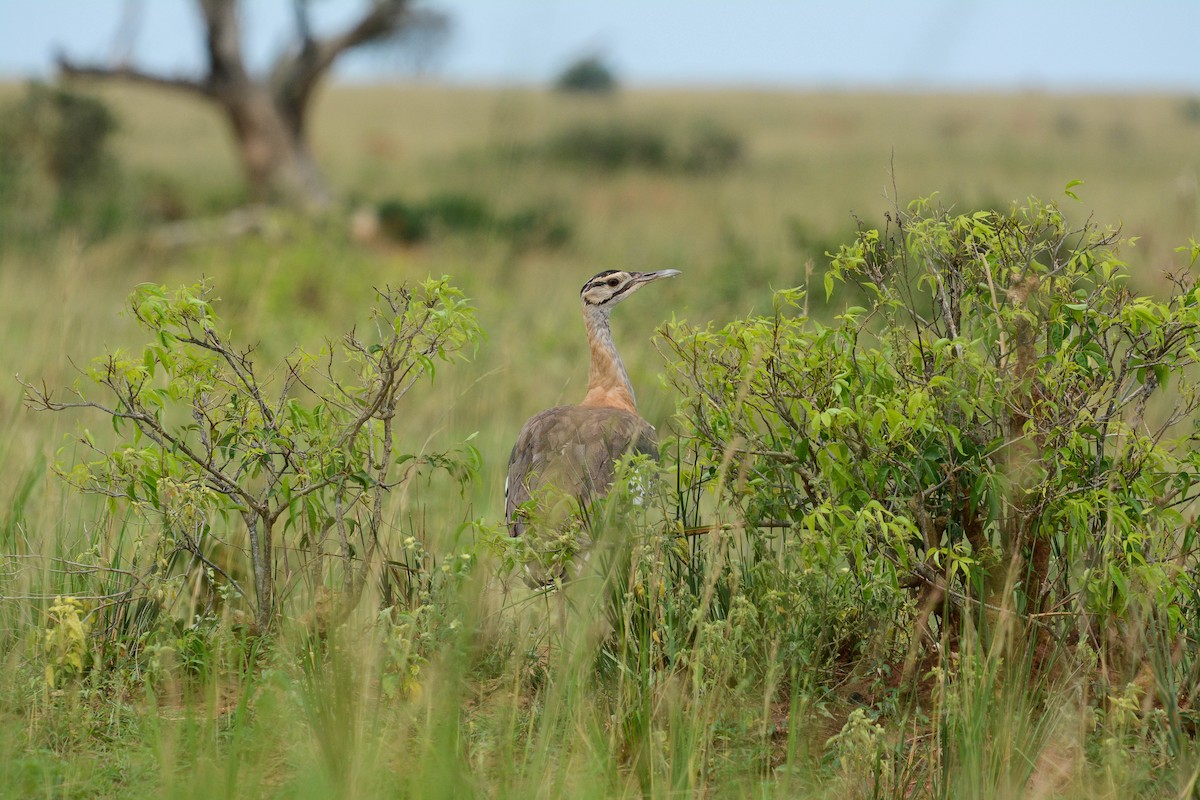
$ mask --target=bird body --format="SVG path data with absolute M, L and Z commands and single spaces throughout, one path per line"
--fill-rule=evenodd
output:
M 595 497 L 604 495 L 613 479 L 615 462 L 628 453 L 644 454 L 658 457 L 653 427 L 634 413 L 618 408 L 590 407 L 579 405 L 557 407 L 541 412 L 525 424 L 513 449 L 509 469 L 510 475 L 523 475 L 526 479 L 510 480 L 506 500 L 506 515 L 511 535 L 520 536 L 526 534 L 527 522 L 518 511 L 540 487 L 553 486 L 584 503 Z
M 523 537 L 533 533 L 550 540 L 549 548 L 558 546 L 546 532 L 560 533 L 594 499 L 605 495 L 613 481 L 616 461 L 630 453 L 658 457 L 653 427 L 638 415 L 632 386 L 613 342 L 609 320 L 612 307 L 648 283 L 679 274 L 675 269 L 649 273 L 605 271 L 586 282 L 580 294 L 591 359 L 587 393 L 579 405 L 554 407 L 532 417 L 522 428 L 510 457 L 505 489 L 506 521 L 511 536 Z M 551 558 L 542 564 L 527 564 L 527 583 L 543 586 L 562 574 L 563 559 Z M 575 550 L 585 549 L 591 543 L 585 531 L 577 532 Z M 531 517 L 531 500 L 536 507 L 536 518 Z

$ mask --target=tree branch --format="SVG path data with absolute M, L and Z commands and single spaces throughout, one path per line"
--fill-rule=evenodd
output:
M 119 80 L 173 90 L 181 90 L 207 97 L 212 97 L 212 90 L 207 82 L 184 76 L 166 76 L 149 73 L 130 66 L 108 67 L 95 64 L 82 64 L 72 61 L 63 52 L 56 55 L 56 64 L 61 75 L 68 78 L 83 78 L 109 80 Z
M 357 46 L 386 37 L 404 25 L 409 15 L 409 0 L 375 0 L 359 20 L 338 34 L 320 39 L 305 38 L 299 46 L 283 54 L 276 62 L 271 72 L 270 84 L 278 104 L 293 114 L 295 120 L 302 123 L 300 116 L 306 106 L 309 95 L 321 77 L 342 53 Z M 305 18 L 306 13 L 301 2 L 296 8 L 299 20 Z
M 79 77 L 101 79 L 115 79 L 176 90 L 183 90 L 211 99 L 221 90 L 231 85 L 244 85 L 250 81 L 245 69 L 241 49 L 241 40 L 237 12 L 237 0 L 197 0 L 205 29 L 205 47 L 209 62 L 208 73 L 204 78 L 159 75 L 126 65 L 112 67 L 95 64 L 82 64 L 74 62 L 63 53 L 57 55 L 56 60 L 60 73 L 67 77 Z
M 384 37 L 396 31 L 405 23 L 409 9 L 409 0 L 376 0 L 369 11 L 355 23 L 341 33 L 316 42 L 316 48 L 321 57 L 330 63 L 344 51 Z

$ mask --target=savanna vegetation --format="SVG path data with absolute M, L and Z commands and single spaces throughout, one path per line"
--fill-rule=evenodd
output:
M 1192 797 L 1197 788 L 1197 403 L 1197 118 L 1194 101 L 1172 97 L 929 96 L 671 92 L 570 93 L 343 87 L 318 95 L 310 132 L 315 158 L 349 210 L 313 218 L 246 205 L 236 159 L 215 113 L 166 93 L 110 89 L 93 96 L 12 86 L 0 90 L 0 339 L 9 385 L 0 402 L 0 794 L 16 797 L 528 797 Z M 582 396 L 587 350 L 575 297 L 586 277 L 615 266 L 684 272 L 616 312 L 615 332 L 646 417 L 660 429 L 661 463 L 629 462 L 609 497 L 591 511 L 598 544 L 582 576 L 553 592 L 530 592 L 520 580 L 523 551 L 502 529 L 503 472 L 511 443 L 527 415 Z M 660 492 L 643 497 L 647 474 L 658 474 Z

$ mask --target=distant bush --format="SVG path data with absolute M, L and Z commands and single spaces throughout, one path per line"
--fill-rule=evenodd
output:
M 34 234 L 51 225 L 66 223 L 84 225 L 103 235 L 122 220 L 119 186 L 122 177 L 109 150 L 110 137 L 117 128 L 116 117 L 101 100 L 65 89 L 32 83 L 23 96 L 0 109 L 0 225 L 9 235 Z
M 552 137 L 547 143 L 547 152 L 551 157 L 564 161 L 609 170 L 636 167 L 654 169 L 665 169 L 669 162 L 669 144 L 666 135 L 661 131 L 641 126 L 618 123 L 612 123 L 603 126 L 579 125 L 564 130 Z
M 393 198 L 381 202 L 377 209 L 380 231 L 389 239 L 408 244 L 424 241 L 430 235 L 425 209 L 403 200 Z
M 559 91 L 573 93 L 608 94 L 616 90 L 617 82 L 611 69 L 598 57 L 592 56 L 578 60 L 566 68 L 555 82 L 555 88 Z
M 406 244 L 413 244 L 437 237 L 464 236 L 491 234 L 521 248 L 532 247 L 559 247 L 569 241 L 573 232 L 571 224 L 558 207 L 547 204 L 522 207 L 508 214 L 495 211 L 483 197 L 463 193 L 440 193 L 422 202 L 412 202 L 393 197 L 379 204 L 377 211 L 380 231 L 389 239 Z
M 431 225 L 450 233 L 476 233 L 493 226 L 496 220 L 492 210 L 484 199 L 478 196 L 460 193 L 441 193 L 431 197 L 424 203 L 423 210 Z
M 711 121 L 699 123 L 685 135 L 673 137 L 660 128 L 640 123 L 612 122 L 602 125 L 585 124 L 572 126 L 550 137 L 542 148 L 546 155 L 555 160 L 608 171 L 634 168 L 639 169 L 693 173 L 713 173 L 731 168 L 743 158 L 744 146 L 739 135 Z
M 29 85 L 24 97 L 9 106 L 3 115 L 4 125 L 2 135 L 6 154 L 18 154 L 29 159 L 60 187 L 71 188 L 99 176 L 106 160 L 108 140 L 117 127 L 115 115 L 99 99 L 60 88 L 33 83 Z
M 1184 121 L 1190 124 L 1200 124 L 1200 97 L 1191 97 L 1181 102 L 1178 108 L 1178 114 Z

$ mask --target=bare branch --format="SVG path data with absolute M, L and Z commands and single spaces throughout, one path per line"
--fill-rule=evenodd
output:
M 126 65 L 110 66 L 77 63 L 68 58 L 64 52 L 57 55 L 56 60 L 60 73 L 66 77 L 120 80 L 174 90 L 181 90 L 212 99 L 223 89 L 235 85 L 246 85 L 249 81 L 242 59 L 236 0 L 197 0 L 204 21 L 206 50 L 209 62 L 208 74 L 205 78 L 160 75 Z
M 140 575 L 133 571 L 107 565 L 91 564 L 72 560 L 57 556 L 51 556 L 38 553 L 27 554 L 5 553 L 0 558 L 5 561 L 12 560 L 51 562 L 55 564 L 59 564 L 66 568 L 49 568 L 50 572 L 58 574 L 71 575 L 88 575 L 96 573 L 107 573 L 125 576 L 138 583 L 144 583 L 144 578 Z
M 279 57 L 271 72 L 270 84 L 278 104 L 291 115 L 294 123 L 302 126 L 302 113 L 307 104 L 307 100 L 316 84 L 342 53 L 357 46 L 386 37 L 404 25 L 409 15 L 409 0 L 376 0 L 361 18 L 340 33 L 321 39 L 304 38 L 299 46 Z M 307 25 L 307 2 L 297 0 L 295 5 L 298 21 L 303 26 Z
M 88 408 L 98 410 L 111 418 L 130 420 L 150 439 L 161 446 L 169 446 L 199 468 L 214 481 L 219 490 L 225 495 L 242 499 L 252 509 L 262 514 L 266 509 L 259 500 L 239 485 L 234 479 L 217 469 L 180 438 L 172 434 L 151 414 L 135 404 L 136 391 L 124 397 L 114 384 L 107 384 L 117 397 L 131 411 L 125 412 L 95 402 L 63 403 L 55 401 L 29 384 L 25 384 L 29 404 L 36 410 L 57 411 L 79 408 Z
M 82 64 L 72 61 L 64 53 L 59 53 L 56 58 L 57 67 L 63 77 L 91 79 L 117 80 L 174 90 L 180 90 L 208 98 L 212 97 L 212 90 L 208 83 L 190 77 L 157 75 L 128 66 L 109 67 L 93 64 Z
M 330 62 L 346 50 L 384 37 L 398 30 L 406 21 L 409 15 L 409 0 L 377 0 L 366 14 L 355 23 L 341 33 L 317 42 L 317 49 L 322 57 Z
M 249 597 L 247 592 L 231 574 L 204 554 L 202 550 L 196 542 L 188 541 L 183 549 L 192 554 L 193 557 L 215 573 L 219 575 L 241 596 L 245 598 Z

